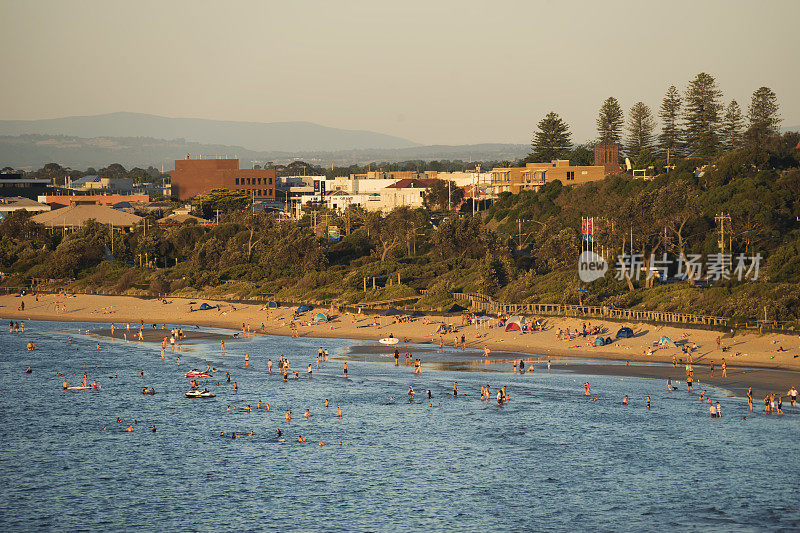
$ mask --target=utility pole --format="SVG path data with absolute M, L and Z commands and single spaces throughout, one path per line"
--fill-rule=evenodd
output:
M 731 217 L 723 212 L 715 217 L 715 221 L 719 226 L 719 237 L 718 244 L 720 249 L 720 253 L 724 254 L 725 243 L 725 239 L 726 221 L 728 226 L 728 230 L 730 233 Z
M 451 183 L 448 179 L 448 211 L 451 211 L 452 208 L 451 203 Z

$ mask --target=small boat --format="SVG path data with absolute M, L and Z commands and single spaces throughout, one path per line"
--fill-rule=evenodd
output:
M 185 377 L 188 378 L 206 378 L 211 376 L 206 372 L 202 371 L 202 372 L 196 369 L 186 372 Z
M 398 343 L 400 339 L 393 337 L 388 337 L 386 338 L 382 338 L 378 341 L 382 344 L 387 345 L 394 345 Z
M 206 389 L 201 391 L 197 390 L 190 390 L 184 395 L 188 398 L 212 398 L 217 396 Z

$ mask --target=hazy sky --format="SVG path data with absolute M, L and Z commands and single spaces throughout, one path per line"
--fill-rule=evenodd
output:
M 0 90 L 0 119 L 31 119 L 130 111 L 170 116 L 259 121 L 309 121 L 340 128 L 374 130 L 433 145 L 490 142 L 529 143 L 536 122 L 549 111 L 556 111 L 571 124 L 574 142 L 594 137 L 597 110 L 605 97 L 616 96 L 626 111 L 639 99 L 656 109 L 670 83 L 683 90 L 690 79 L 703 70 L 715 76 L 727 102 L 734 97 L 745 111 L 753 89 L 766 84 L 778 93 L 785 127 L 800 124 L 800 1 L 534 1 L 337 0 L 225 1 L 0 1 L 3 80 Z

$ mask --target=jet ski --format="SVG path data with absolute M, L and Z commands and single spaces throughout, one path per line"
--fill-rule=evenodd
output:
M 187 378 L 207 378 L 211 376 L 208 373 L 204 371 L 200 371 L 196 369 L 193 369 L 185 374 L 186 379 Z
M 184 395 L 188 398 L 212 398 L 216 395 L 206 389 L 202 390 L 203 391 L 193 389 L 189 391 Z

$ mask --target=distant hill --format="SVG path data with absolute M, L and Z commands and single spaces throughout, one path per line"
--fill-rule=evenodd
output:
M 256 151 L 329 151 L 362 149 L 392 149 L 418 146 L 413 141 L 370 131 L 337 129 L 308 122 L 280 122 L 270 123 L 223 121 L 186 118 L 174 118 L 136 113 L 119 112 L 109 114 L 37 120 L 0 120 L 0 135 L 15 136 L 26 134 L 62 135 L 86 138 L 109 137 L 145 137 L 161 139 L 185 139 L 192 142 L 208 144 L 240 146 Z
M 60 135 L 29 135 L 0 136 L 0 168 L 7 166 L 28 170 L 35 170 L 52 161 L 74 169 L 83 170 L 89 167 L 100 168 L 117 162 L 128 168 L 154 166 L 168 171 L 173 169 L 175 160 L 184 158 L 187 153 L 195 155 L 238 157 L 243 168 L 249 167 L 255 162 L 262 165 L 269 161 L 279 164 L 286 164 L 298 158 L 322 167 L 380 162 L 391 162 L 417 160 L 512 161 L 524 157 L 530 149 L 528 145 L 506 144 L 490 144 L 451 146 L 420 146 L 390 149 L 374 149 L 323 151 L 259 151 L 226 144 L 204 144 L 183 139 L 168 140 L 146 137 L 98 137 L 88 138 Z

